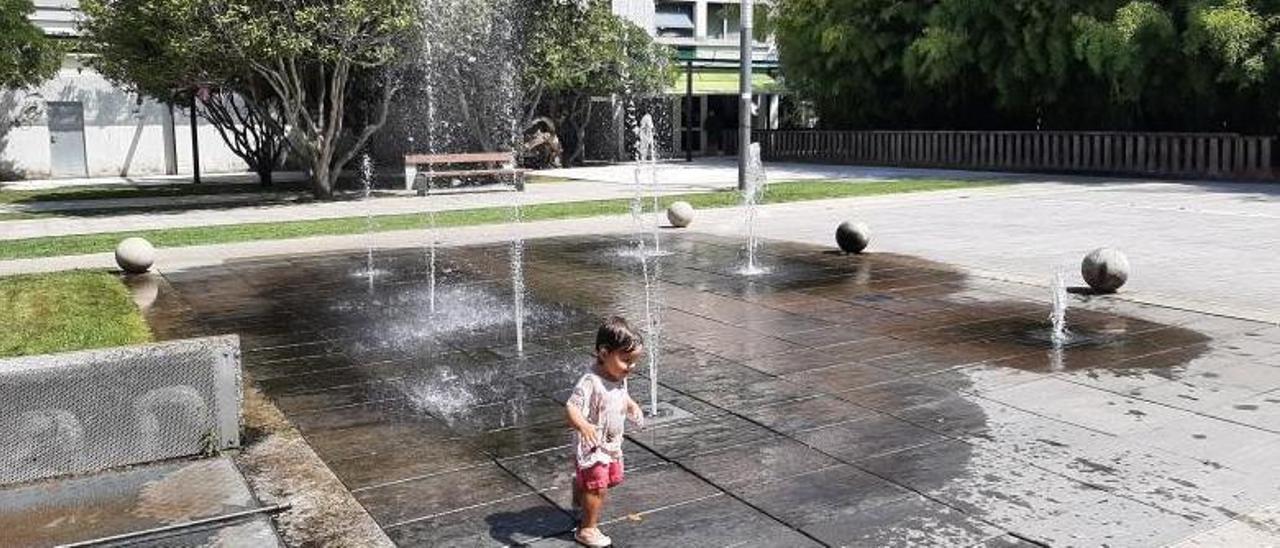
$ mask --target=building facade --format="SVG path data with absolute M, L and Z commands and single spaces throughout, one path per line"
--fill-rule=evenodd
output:
M 630 15 L 641 11 L 635 0 L 615 0 L 615 12 L 623 12 L 652 32 L 657 42 L 675 48 L 682 70 L 680 78 L 667 89 L 666 94 L 672 104 L 672 149 L 682 152 L 692 147 L 694 155 L 717 155 L 736 147 L 730 134 L 737 129 L 739 115 L 740 23 L 742 0 L 660 0 L 644 3 L 652 5 L 651 19 L 645 20 Z M 753 128 L 777 129 L 783 90 L 775 75 L 779 56 L 772 38 L 754 40 L 752 53 L 754 100 Z M 764 17 L 767 3 L 755 0 L 756 18 Z M 628 5 L 628 9 L 618 9 L 618 4 Z
M 175 109 L 116 87 L 86 65 L 83 55 L 69 54 L 55 77 L 37 88 L 0 90 L 0 180 L 179 174 L 191 173 L 193 163 L 191 129 L 192 120 L 185 109 Z M 215 127 L 197 119 L 196 128 L 201 171 L 208 173 L 241 172 L 247 170 L 246 164 L 226 146 Z M 66 38 L 76 37 L 78 20 L 81 16 L 77 0 L 35 0 L 36 10 L 30 18 L 51 37 Z

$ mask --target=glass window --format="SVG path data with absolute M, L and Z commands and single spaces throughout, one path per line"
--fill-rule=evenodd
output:
M 694 4 L 685 2 L 660 2 L 655 7 L 655 27 L 659 37 L 690 38 L 695 35 L 694 11 Z
M 740 28 L 741 9 L 739 4 L 710 3 L 707 7 L 707 21 L 708 26 L 707 31 L 708 38 L 716 39 L 737 40 L 740 36 Z

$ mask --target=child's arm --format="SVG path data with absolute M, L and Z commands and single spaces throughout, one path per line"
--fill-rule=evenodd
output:
M 643 410 L 639 404 L 628 394 L 627 403 L 627 414 L 631 421 L 639 426 L 643 427 L 643 416 L 644 418 Z
M 566 414 L 569 425 L 578 432 L 587 443 L 591 445 L 598 445 L 598 439 L 595 427 L 586 420 L 581 411 L 577 406 L 571 402 L 566 405 Z

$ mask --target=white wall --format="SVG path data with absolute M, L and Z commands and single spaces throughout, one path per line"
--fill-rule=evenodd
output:
M 612 10 L 614 14 L 631 21 L 642 28 L 647 30 L 650 34 L 654 33 L 655 4 L 653 0 L 612 0 Z
M 57 77 L 37 89 L 0 91 L 0 178 L 18 176 L 29 179 L 49 178 L 51 167 L 50 144 L 45 103 L 51 101 L 77 101 L 83 104 L 85 152 L 88 177 L 120 176 L 127 163 L 129 176 L 166 174 L 165 141 L 166 107 L 148 99 L 138 105 L 137 96 L 114 87 L 93 70 L 84 67 L 74 58 L 68 57 Z M 202 120 L 198 127 L 202 173 L 244 172 L 247 166 L 228 149 L 215 128 Z M 191 173 L 190 122 L 186 112 L 174 112 L 175 145 L 178 173 Z M 137 142 L 131 160 L 128 153 L 136 138 Z M 18 126 L 10 128 L 8 122 L 16 120 Z

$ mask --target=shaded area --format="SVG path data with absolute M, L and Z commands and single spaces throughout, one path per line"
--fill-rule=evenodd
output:
M 1104 299 L 1072 301 L 1071 326 L 1108 336 L 1098 344 L 1051 352 L 1025 336 L 1048 325 L 1040 289 L 972 278 L 924 259 L 886 254 L 844 256 L 801 244 L 767 242 L 762 251 L 770 274 L 747 279 L 733 274 L 743 261 L 739 241 L 682 233 L 665 238 L 661 272 L 663 323 L 659 398 L 694 414 L 687 420 L 628 433 L 628 481 L 610 496 L 607 531 L 621 545 L 749 542 L 766 545 L 971 545 L 995 539 L 1158 545 L 1230 519 L 1280 495 L 1280 479 L 1267 463 L 1280 454 L 1276 423 L 1247 424 L 1219 409 L 1280 388 L 1280 335 L 1275 328 Z M 507 245 L 441 249 L 434 289 L 423 251 L 375 252 L 371 270 L 364 253 L 278 257 L 166 275 L 179 295 L 151 313 L 181 325 L 156 331 L 240 332 L 248 374 L 302 431 L 308 442 L 394 540 L 403 545 L 566 543 L 571 466 L 561 402 L 586 366 L 597 317 L 616 312 L 642 323 L 641 268 L 625 238 L 577 237 L 526 241 L 526 353 L 515 356 Z M 630 385 L 635 399 L 645 401 L 650 385 L 642 373 Z M 1224 442 L 1245 450 L 1216 455 Z

